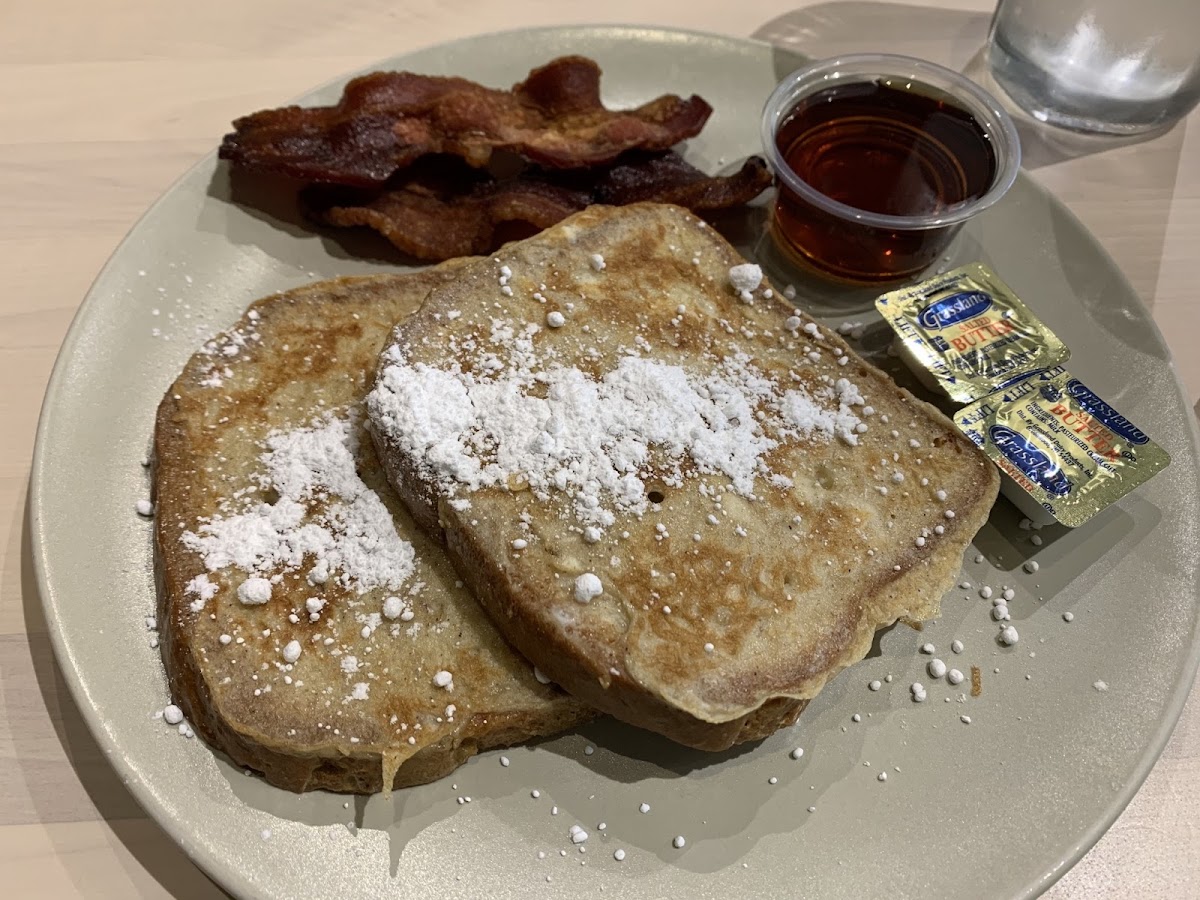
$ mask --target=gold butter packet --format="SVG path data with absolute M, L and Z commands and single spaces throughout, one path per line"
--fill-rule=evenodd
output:
M 983 263 L 973 263 L 920 283 L 881 295 L 875 304 L 895 333 L 897 353 L 925 384 L 959 403 L 968 403 L 993 393 L 1033 372 L 1062 364 L 1071 356 L 1068 347 Z
M 960 409 L 953 418 L 957 426 L 1002 470 L 1002 492 L 1035 523 L 1057 522 L 1075 528 L 1139 486 L 1170 463 L 1170 455 L 1131 422 L 1060 366 L 1031 376 L 1006 389 Z

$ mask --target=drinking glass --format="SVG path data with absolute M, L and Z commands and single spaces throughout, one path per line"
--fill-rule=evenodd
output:
M 988 60 L 994 78 L 1019 106 L 1040 121 L 1081 131 L 1136 135 L 1166 127 L 1183 116 L 1200 101 L 1200 0 L 1000 0 L 991 23 Z

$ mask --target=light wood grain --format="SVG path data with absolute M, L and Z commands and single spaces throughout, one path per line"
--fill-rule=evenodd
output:
M 143 0 L 53 0 L 0 5 L 0 209 L 0 259 L 6 282 L 0 297 L 0 692 L 0 881 L 14 897 L 218 897 L 222 895 L 139 809 L 85 729 L 56 668 L 31 576 L 23 510 L 34 430 L 42 394 L 56 351 L 89 282 L 136 217 L 193 162 L 211 149 L 233 116 L 279 103 L 322 81 L 385 56 L 472 33 L 526 26 L 603 21 L 673 25 L 784 42 L 817 56 L 866 48 L 912 53 L 976 73 L 990 3 L 985 0 L 930 0 L 923 6 L 838 0 L 796 10 L 765 0 L 709 4 L 615 0 L 602 7 L 559 0 L 442 0 L 361 0 L 353 5 L 324 0 L 219 0 L 190 4 Z M 1095 233 L 1148 305 L 1172 346 L 1191 401 L 1200 400 L 1200 358 L 1189 347 L 1200 335 L 1200 304 L 1193 275 L 1200 228 L 1200 122 L 1195 119 L 1152 141 L 1122 147 L 1026 137 L 1026 166 Z M 1138 796 L 1097 847 L 1050 891 L 1053 898 L 1200 897 L 1200 702 L 1194 693 L 1171 742 Z

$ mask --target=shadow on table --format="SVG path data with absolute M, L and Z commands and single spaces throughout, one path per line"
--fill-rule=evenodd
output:
M 1091 159 L 1072 168 L 1072 182 L 1094 185 L 1094 194 L 1085 198 L 1127 204 L 1131 212 L 1128 233 L 1106 241 L 1106 247 L 1127 274 L 1139 295 L 1149 299 L 1155 293 L 1173 191 L 1186 127 L 1185 123 L 1148 135 L 1125 137 L 1086 135 L 1046 126 L 1017 108 L 992 78 L 986 64 L 985 47 L 990 21 L 989 12 L 941 9 L 868 0 L 828 2 L 792 10 L 760 26 L 752 36 L 784 50 L 778 62 L 780 77 L 795 68 L 795 54 L 816 58 L 864 52 L 891 52 L 920 57 L 966 74 L 991 92 L 1012 115 L 1020 136 L 1023 168 L 1032 172 L 1072 160 Z M 1047 173 L 1037 178 L 1053 190 L 1056 176 Z M 1137 145 L 1152 143 L 1152 152 Z
M 69 762 L 97 812 L 126 851 L 170 896 L 187 900 L 219 900 L 228 896 L 202 873 L 160 827 L 148 817 L 120 779 L 87 728 L 81 712 L 71 696 L 53 652 L 33 570 L 28 502 L 20 504 L 21 528 L 13 527 L 14 543 L 19 540 L 22 604 L 31 666 L 50 722 Z M 46 756 L 44 736 L 22 728 L 6 691 L 6 711 L 16 749 L 17 762 L 39 821 L 47 824 L 77 820 L 70 812 L 72 785 L 57 783 L 52 773 L 37 765 L 28 766 L 21 760 L 41 762 Z M 56 832 L 48 829 L 47 836 L 60 852 L 59 865 L 83 897 L 93 894 L 97 888 L 95 868 L 76 843 L 56 837 Z M 9 547 L 8 558 L 16 557 L 17 547 Z
M 986 63 L 985 48 L 991 13 L 859 0 L 849 2 L 828 2 L 793 10 L 759 27 L 752 36 L 796 53 L 815 58 L 853 53 L 892 52 L 924 58 L 966 74 L 995 95 L 1013 117 L 1021 137 L 1024 168 L 1032 170 L 1069 159 L 1112 151 L 1172 135 L 1171 143 L 1177 159 L 1184 129 L 1181 123 L 1149 134 L 1130 136 L 1107 136 L 1089 135 L 1046 126 L 1019 109 L 992 77 Z

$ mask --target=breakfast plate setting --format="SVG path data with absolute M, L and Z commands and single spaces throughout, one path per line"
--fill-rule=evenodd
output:
M 472 37 L 388 59 L 279 108 L 250 113 L 145 213 L 95 281 L 64 342 L 43 405 L 31 480 L 30 516 L 37 581 L 63 674 L 101 748 L 140 803 L 214 880 L 236 897 L 1036 896 L 1085 854 L 1135 794 L 1168 739 L 1197 671 L 1197 429 L 1161 335 L 1116 265 L 1071 214 L 1020 170 L 1019 139 L 1002 107 L 967 79 L 923 61 L 877 54 L 816 63 L 767 43 L 678 30 L 607 26 L 546 28 Z

